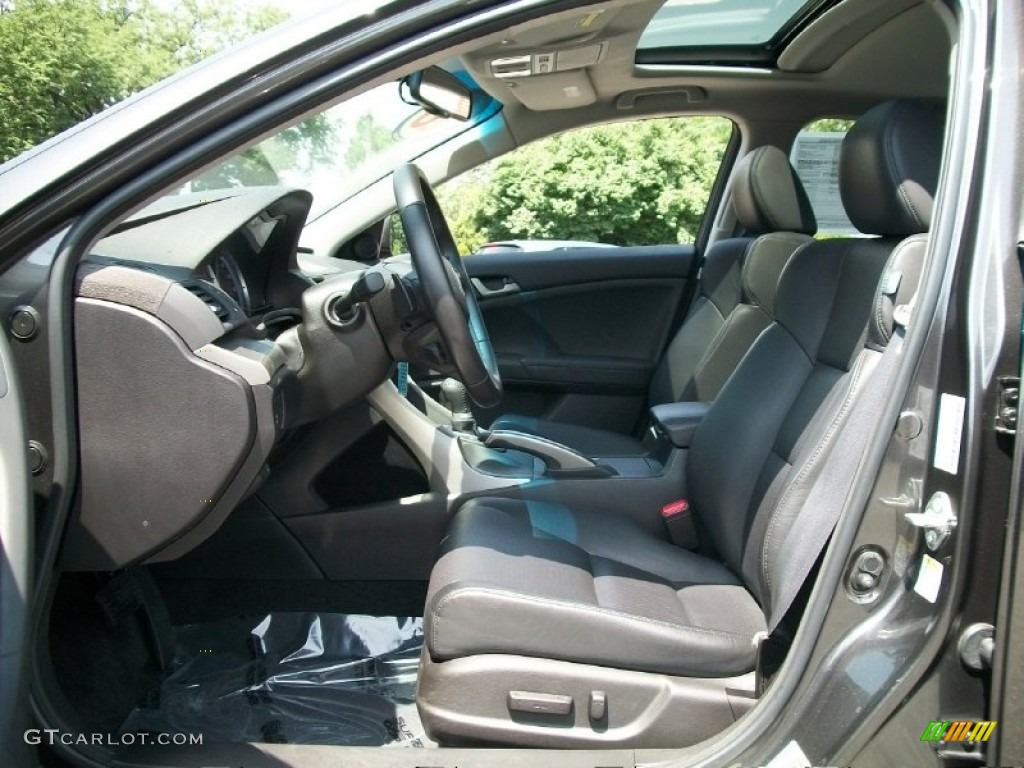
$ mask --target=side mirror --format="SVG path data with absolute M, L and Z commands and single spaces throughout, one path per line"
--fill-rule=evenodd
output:
M 432 66 L 426 69 L 415 72 L 407 76 L 403 81 L 408 88 L 411 99 L 429 113 L 446 118 L 453 118 L 464 121 L 468 120 L 472 112 L 472 95 L 470 89 L 456 76 L 437 66 Z

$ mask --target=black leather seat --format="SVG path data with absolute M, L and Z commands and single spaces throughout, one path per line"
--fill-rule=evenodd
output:
M 427 628 L 431 656 L 440 660 L 481 653 L 508 653 L 551 658 L 565 658 L 590 664 L 688 676 L 730 676 L 753 668 L 755 634 L 765 629 L 765 618 L 756 601 L 729 567 L 654 538 L 625 516 L 590 511 L 576 512 L 562 505 L 496 498 L 471 501 L 456 515 L 448 534 L 446 550 L 432 575 Z
M 803 571 L 788 554 L 799 540 L 804 499 L 835 443 L 843 438 L 844 419 L 890 338 L 893 304 L 912 302 L 923 257 L 941 151 L 942 113 L 916 102 L 898 101 L 877 106 L 858 121 L 843 144 L 840 178 L 844 204 L 856 227 L 879 237 L 820 241 L 797 251 L 779 286 L 775 319 L 752 346 L 698 428 L 687 458 L 688 487 L 680 490 L 702 520 L 718 555 L 714 559 L 680 549 L 646 532 L 625 517 L 522 499 L 477 498 L 464 505 L 454 518 L 431 578 L 425 614 L 426 645 L 418 699 L 426 729 L 441 740 L 476 739 L 552 745 L 611 744 L 675 746 L 709 736 L 736 715 L 735 692 L 747 689 L 750 706 L 756 635 L 766 627 L 782 584 Z M 526 690 L 570 700 L 569 714 L 553 715 L 546 698 L 526 699 L 548 714 L 524 718 L 508 692 Z M 596 694 L 609 708 L 593 718 Z
M 737 165 L 731 183 L 732 204 L 745 236 L 717 242 L 707 253 L 698 291 L 690 311 L 653 374 L 647 401 L 650 406 L 671 402 L 713 400 L 755 339 L 773 321 L 776 290 L 780 275 L 794 252 L 810 241 L 818 226 L 802 185 L 784 152 L 774 146 L 764 146 L 749 152 Z M 635 456 L 644 454 L 642 443 L 631 436 L 578 425 L 511 414 L 496 418 L 491 429 L 506 429 L 537 435 L 571 447 L 588 456 Z

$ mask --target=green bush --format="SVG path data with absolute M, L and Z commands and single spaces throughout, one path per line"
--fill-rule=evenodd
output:
M 574 239 L 625 245 L 692 242 L 696 236 L 731 130 L 730 122 L 720 118 L 694 117 L 649 120 L 579 129 L 538 141 L 497 160 L 475 179 L 458 183 L 441 197 L 461 248 L 471 250 L 484 241 L 504 239 Z

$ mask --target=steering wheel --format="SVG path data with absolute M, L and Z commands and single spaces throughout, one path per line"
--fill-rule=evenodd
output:
M 503 391 L 497 364 L 481 313 L 468 276 L 448 225 L 429 183 L 416 165 L 408 162 L 395 169 L 393 177 L 395 198 L 415 270 L 441 337 L 459 377 L 473 402 L 482 407 L 493 407 L 499 403 Z

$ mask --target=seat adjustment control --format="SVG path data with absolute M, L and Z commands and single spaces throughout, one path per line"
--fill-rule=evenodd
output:
M 607 711 L 607 698 L 604 691 L 591 691 L 589 699 L 589 717 L 591 721 L 600 721 L 605 718 Z
M 567 715 L 571 713 L 573 706 L 573 697 L 566 695 L 551 694 L 521 691 L 509 691 L 507 697 L 507 704 L 510 711 L 538 714 L 561 715 Z

